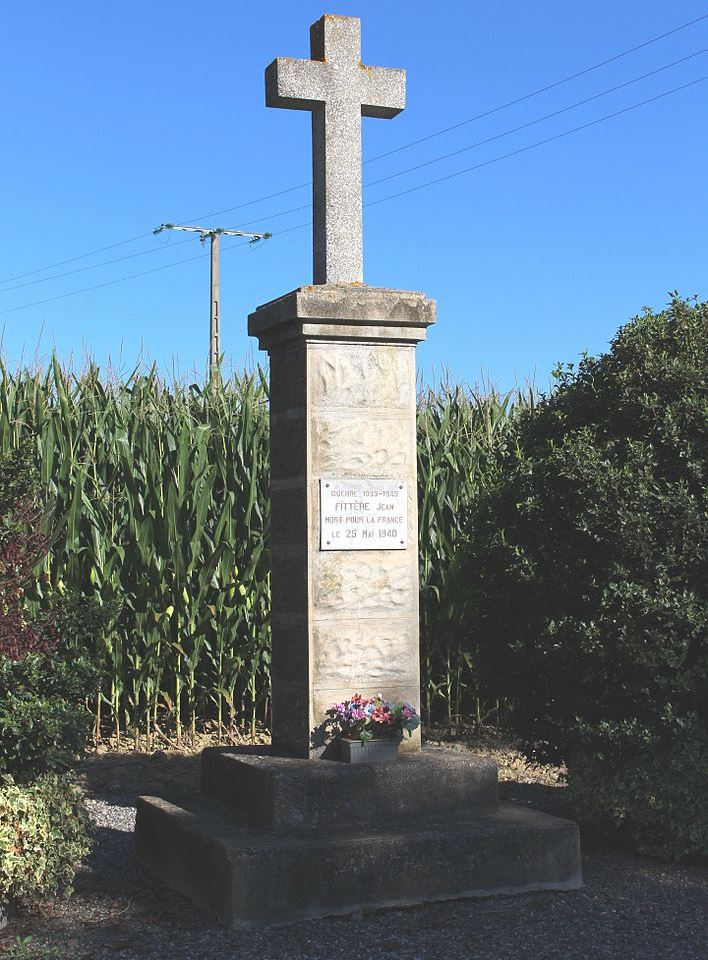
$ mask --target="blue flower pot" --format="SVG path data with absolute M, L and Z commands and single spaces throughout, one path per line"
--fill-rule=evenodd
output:
M 340 758 L 345 763 L 375 763 L 396 761 L 400 740 L 392 738 L 384 739 L 375 739 L 363 742 L 357 739 L 338 738 Z

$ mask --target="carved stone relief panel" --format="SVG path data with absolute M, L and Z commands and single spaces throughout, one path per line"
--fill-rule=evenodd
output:
M 409 417 L 390 418 L 339 417 L 327 414 L 314 414 L 311 423 L 311 469 L 314 476 L 335 475 L 339 477 L 408 477 L 413 458 L 412 428 Z
M 378 344 L 329 344 L 325 346 L 316 345 L 310 348 L 312 406 L 367 407 L 379 407 L 391 409 L 406 409 L 414 394 L 414 358 L 412 349 L 398 346 L 386 346 Z
M 314 617 L 341 614 L 345 611 L 351 616 L 375 616 L 383 613 L 395 618 L 417 614 L 417 597 L 415 586 L 418 567 L 413 565 L 407 552 L 375 552 L 368 553 L 363 552 L 345 553 L 319 553 L 314 556 L 312 581 Z
M 313 682 L 315 686 L 351 686 L 353 691 L 374 693 L 387 684 L 409 682 L 417 677 L 418 661 L 418 646 L 417 623 L 409 620 L 394 621 L 383 618 L 357 621 L 322 621 L 315 623 L 313 631 Z

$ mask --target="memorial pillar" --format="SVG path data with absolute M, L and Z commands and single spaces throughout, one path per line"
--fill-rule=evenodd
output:
M 421 293 L 339 284 L 305 286 L 259 308 L 249 317 L 249 332 L 270 355 L 272 574 L 272 732 L 275 752 L 302 757 L 322 756 L 324 748 L 323 724 L 326 708 L 356 692 L 411 702 L 419 709 L 419 659 L 415 348 L 435 319 L 435 304 Z M 403 749 L 420 749 L 418 732 L 403 741 Z

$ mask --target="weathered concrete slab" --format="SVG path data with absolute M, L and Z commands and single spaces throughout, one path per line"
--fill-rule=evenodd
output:
M 429 901 L 519 893 L 537 890 L 571 890 L 581 886 L 579 839 L 576 824 L 512 804 L 501 804 L 497 809 L 454 818 L 440 817 L 408 823 L 404 817 L 399 824 L 380 831 L 344 830 L 286 836 L 236 825 L 208 806 L 188 811 L 158 798 L 142 797 L 138 803 L 136 838 L 139 859 L 173 889 L 187 896 L 198 906 L 227 926 L 241 928 L 280 925 L 311 918 Z
M 206 797 L 222 801 L 229 813 L 237 822 L 279 832 L 374 828 L 419 817 L 466 815 L 474 808 L 493 808 L 498 804 L 497 769 L 493 761 L 442 749 L 427 748 L 421 752 L 402 756 L 393 763 L 351 765 L 324 760 L 302 760 L 269 756 L 244 755 L 233 749 L 210 748 L 202 752 L 202 791 Z

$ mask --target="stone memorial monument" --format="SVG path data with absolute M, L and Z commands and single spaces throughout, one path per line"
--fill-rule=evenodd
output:
M 360 690 L 419 704 L 418 571 L 416 491 L 416 404 L 415 347 L 435 318 L 435 304 L 421 294 L 363 286 L 361 116 L 393 117 L 405 107 L 405 71 L 362 65 L 359 19 L 325 16 L 311 28 L 311 60 L 276 59 L 266 71 L 266 104 L 312 112 L 314 283 L 261 307 L 249 318 L 249 330 L 269 352 L 271 376 L 273 748 L 300 757 L 315 756 L 322 750 L 320 731 L 326 708 Z M 381 512 L 382 493 L 394 493 L 395 512 Z M 419 749 L 419 735 L 404 746 Z
M 571 889 L 581 884 L 577 828 L 570 822 L 498 802 L 496 765 L 472 756 L 421 747 L 419 732 L 404 742 L 397 762 L 351 766 L 336 761 L 324 729 L 326 709 L 356 692 L 419 704 L 419 678 L 415 348 L 435 319 L 435 303 L 420 293 L 363 286 L 361 170 L 361 116 L 392 118 L 405 107 L 405 71 L 362 65 L 359 19 L 326 15 L 311 27 L 311 60 L 276 59 L 266 70 L 267 105 L 304 110 L 312 113 L 314 282 L 258 308 L 249 318 L 249 331 L 270 356 L 272 568 L 272 749 L 249 753 L 235 749 L 207 749 L 202 758 L 203 803 L 187 810 L 157 798 L 140 798 L 137 828 L 138 856 L 165 881 L 230 926 L 254 926 L 418 901 L 543 889 Z

